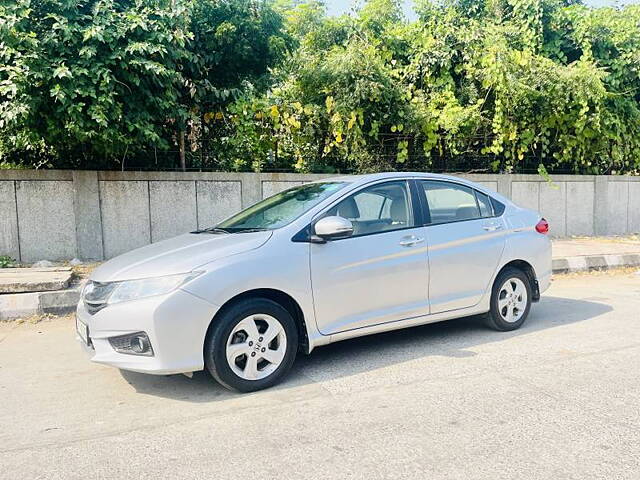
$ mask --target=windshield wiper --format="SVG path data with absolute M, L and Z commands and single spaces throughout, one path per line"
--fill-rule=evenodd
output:
M 196 234 L 203 233 L 209 233 L 214 234 L 223 233 L 227 234 L 231 233 L 230 231 L 223 228 L 215 227 L 211 227 L 209 228 L 198 230 L 196 230 L 190 233 Z
M 257 232 L 268 231 L 271 229 L 265 228 L 244 228 L 242 229 L 234 230 L 233 233 L 248 233 Z
M 218 227 L 210 227 L 210 228 L 192 231 L 191 233 L 195 234 L 206 233 L 217 234 L 222 233 L 226 234 L 243 233 L 248 233 L 257 232 L 268 231 L 271 229 L 265 228 L 256 228 L 250 227 L 244 228 L 240 227 L 227 229 Z

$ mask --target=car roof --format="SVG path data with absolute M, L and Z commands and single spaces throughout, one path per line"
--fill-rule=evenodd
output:
M 491 189 L 479 183 L 457 176 L 425 172 L 380 172 L 382 173 L 363 174 L 343 176 L 329 177 L 316 182 L 345 182 L 355 186 L 363 185 L 373 181 L 398 178 L 398 179 L 415 178 L 446 180 L 460 183 L 481 191 L 494 197 L 503 203 L 509 205 L 513 204 L 510 200 Z
M 378 180 L 401 178 L 413 178 L 436 179 L 447 180 L 465 183 L 471 185 L 477 185 L 473 182 L 471 182 L 463 178 L 449 175 L 433 173 L 417 172 L 380 172 L 382 173 L 363 174 L 343 176 L 329 177 L 316 182 L 346 182 L 354 184 L 363 184 Z

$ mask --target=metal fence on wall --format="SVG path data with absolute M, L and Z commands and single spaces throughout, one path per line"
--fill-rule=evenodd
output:
M 365 171 L 408 171 L 442 173 L 478 173 L 493 174 L 500 173 L 523 174 L 537 174 L 540 163 L 544 163 L 549 173 L 556 174 L 573 174 L 571 167 L 567 165 L 553 166 L 536 156 L 527 156 L 510 166 L 508 172 L 502 167 L 494 168 L 495 156 L 491 155 L 471 154 L 455 156 L 449 155 L 409 155 L 403 163 L 396 162 L 396 154 L 389 154 L 385 156 L 374 156 L 371 164 L 377 167 Z M 227 162 L 219 160 L 212 154 L 202 154 L 198 152 L 187 152 L 185 171 L 220 172 L 231 171 L 273 173 L 300 173 L 289 167 L 276 164 L 269 158 L 254 163 L 248 162 L 237 169 L 231 168 Z M 97 168 L 101 170 L 140 171 L 182 171 L 179 152 L 171 150 L 128 157 L 123 162 L 115 163 L 109 168 Z M 338 156 L 329 156 L 322 159 L 322 166 L 318 168 L 312 167 L 310 173 L 329 173 L 352 174 L 360 173 L 356 165 L 350 165 Z

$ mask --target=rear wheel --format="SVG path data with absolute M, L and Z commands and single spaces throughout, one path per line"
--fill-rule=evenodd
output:
M 244 301 L 228 308 L 217 318 L 208 335 L 204 351 L 206 368 L 217 381 L 227 388 L 243 392 L 248 392 L 267 388 L 279 382 L 292 366 L 298 347 L 298 336 L 295 322 L 287 310 L 278 304 L 268 299 L 256 298 Z
M 515 268 L 507 268 L 499 274 L 494 283 L 490 304 L 490 310 L 487 316 L 487 324 L 492 328 L 499 331 L 508 331 L 517 329 L 525 322 L 530 310 L 532 298 L 532 290 L 529 277 L 523 272 Z

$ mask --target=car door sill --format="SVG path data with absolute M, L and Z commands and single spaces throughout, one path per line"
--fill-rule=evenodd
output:
M 481 308 L 478 304 L 471 307 L 460 309 L 446 311 L 433 314 L 423 315 L 371 325 L 364 327 L 360 327 L 323 336 L 328 338 L 328 342 L 318 341 L 316 344 L 332 343 L 338 341 L 356 337 L 416 326 L 429 324 L 459 318 L 485 313 L 489 310 Z

